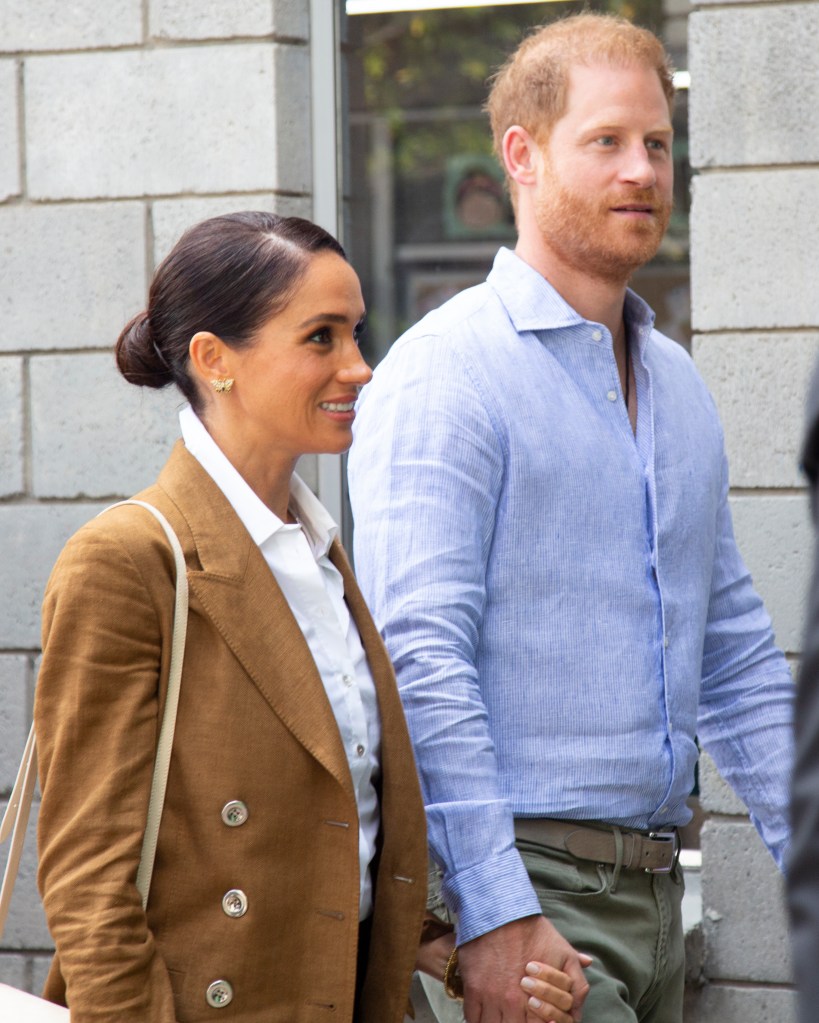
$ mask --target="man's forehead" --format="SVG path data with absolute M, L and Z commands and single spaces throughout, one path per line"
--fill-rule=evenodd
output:
M 656 69 L 641 63 L 582 62 L 576 61 L 568 67 L 565 109 L 557 123 L 567 117 L 603 122 L 636 113 L 655 121 L 651 130 L 672 130 L 670 104 Z

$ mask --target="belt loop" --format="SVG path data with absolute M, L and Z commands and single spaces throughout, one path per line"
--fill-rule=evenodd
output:
M 615 845 L 615 851 L 616 857 L 610 890 L 613 895 L 616 891 L 623 862 L 623 836 L 620 828 L 614 826 L 613 830 Z

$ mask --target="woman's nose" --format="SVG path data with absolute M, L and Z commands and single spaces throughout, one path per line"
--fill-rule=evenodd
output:
M 354 384 L 361 387 L 370 381 L 373 374 L 371 369 L 363 358 L 357 344 L 353 342 L 349 345 L 345 360 L 339 371 L 339 379 L 346 383 Z

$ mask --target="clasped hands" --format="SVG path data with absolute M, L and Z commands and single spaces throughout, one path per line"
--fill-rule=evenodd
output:
M 546 1023 L 578 1023 L 589 986 L 582 972 L 592 961 L 589 956 L 576 952 L 543 916 L 532 916 L 513 921 L 459 947 L 459 969 L 464 987 L 464 1017 L 467 1023 L 529 1023 L 535 1019 Z M 451 926 L 430 915 L 426 919 L 415 968 L 442 981 L 455 940 Z

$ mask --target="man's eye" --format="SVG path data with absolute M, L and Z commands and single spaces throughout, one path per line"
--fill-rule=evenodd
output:
M 668 150 L 668 144 L 664 140 L 658 139 L 647 140 L 647 147 L 655 151 L 664 152 Z
M 607 136 L 602 136 L 597 139 L 598 144 L 605 146 L 612 146 L 615 144 L 615 140 L 614 136 L 606 135 Z

